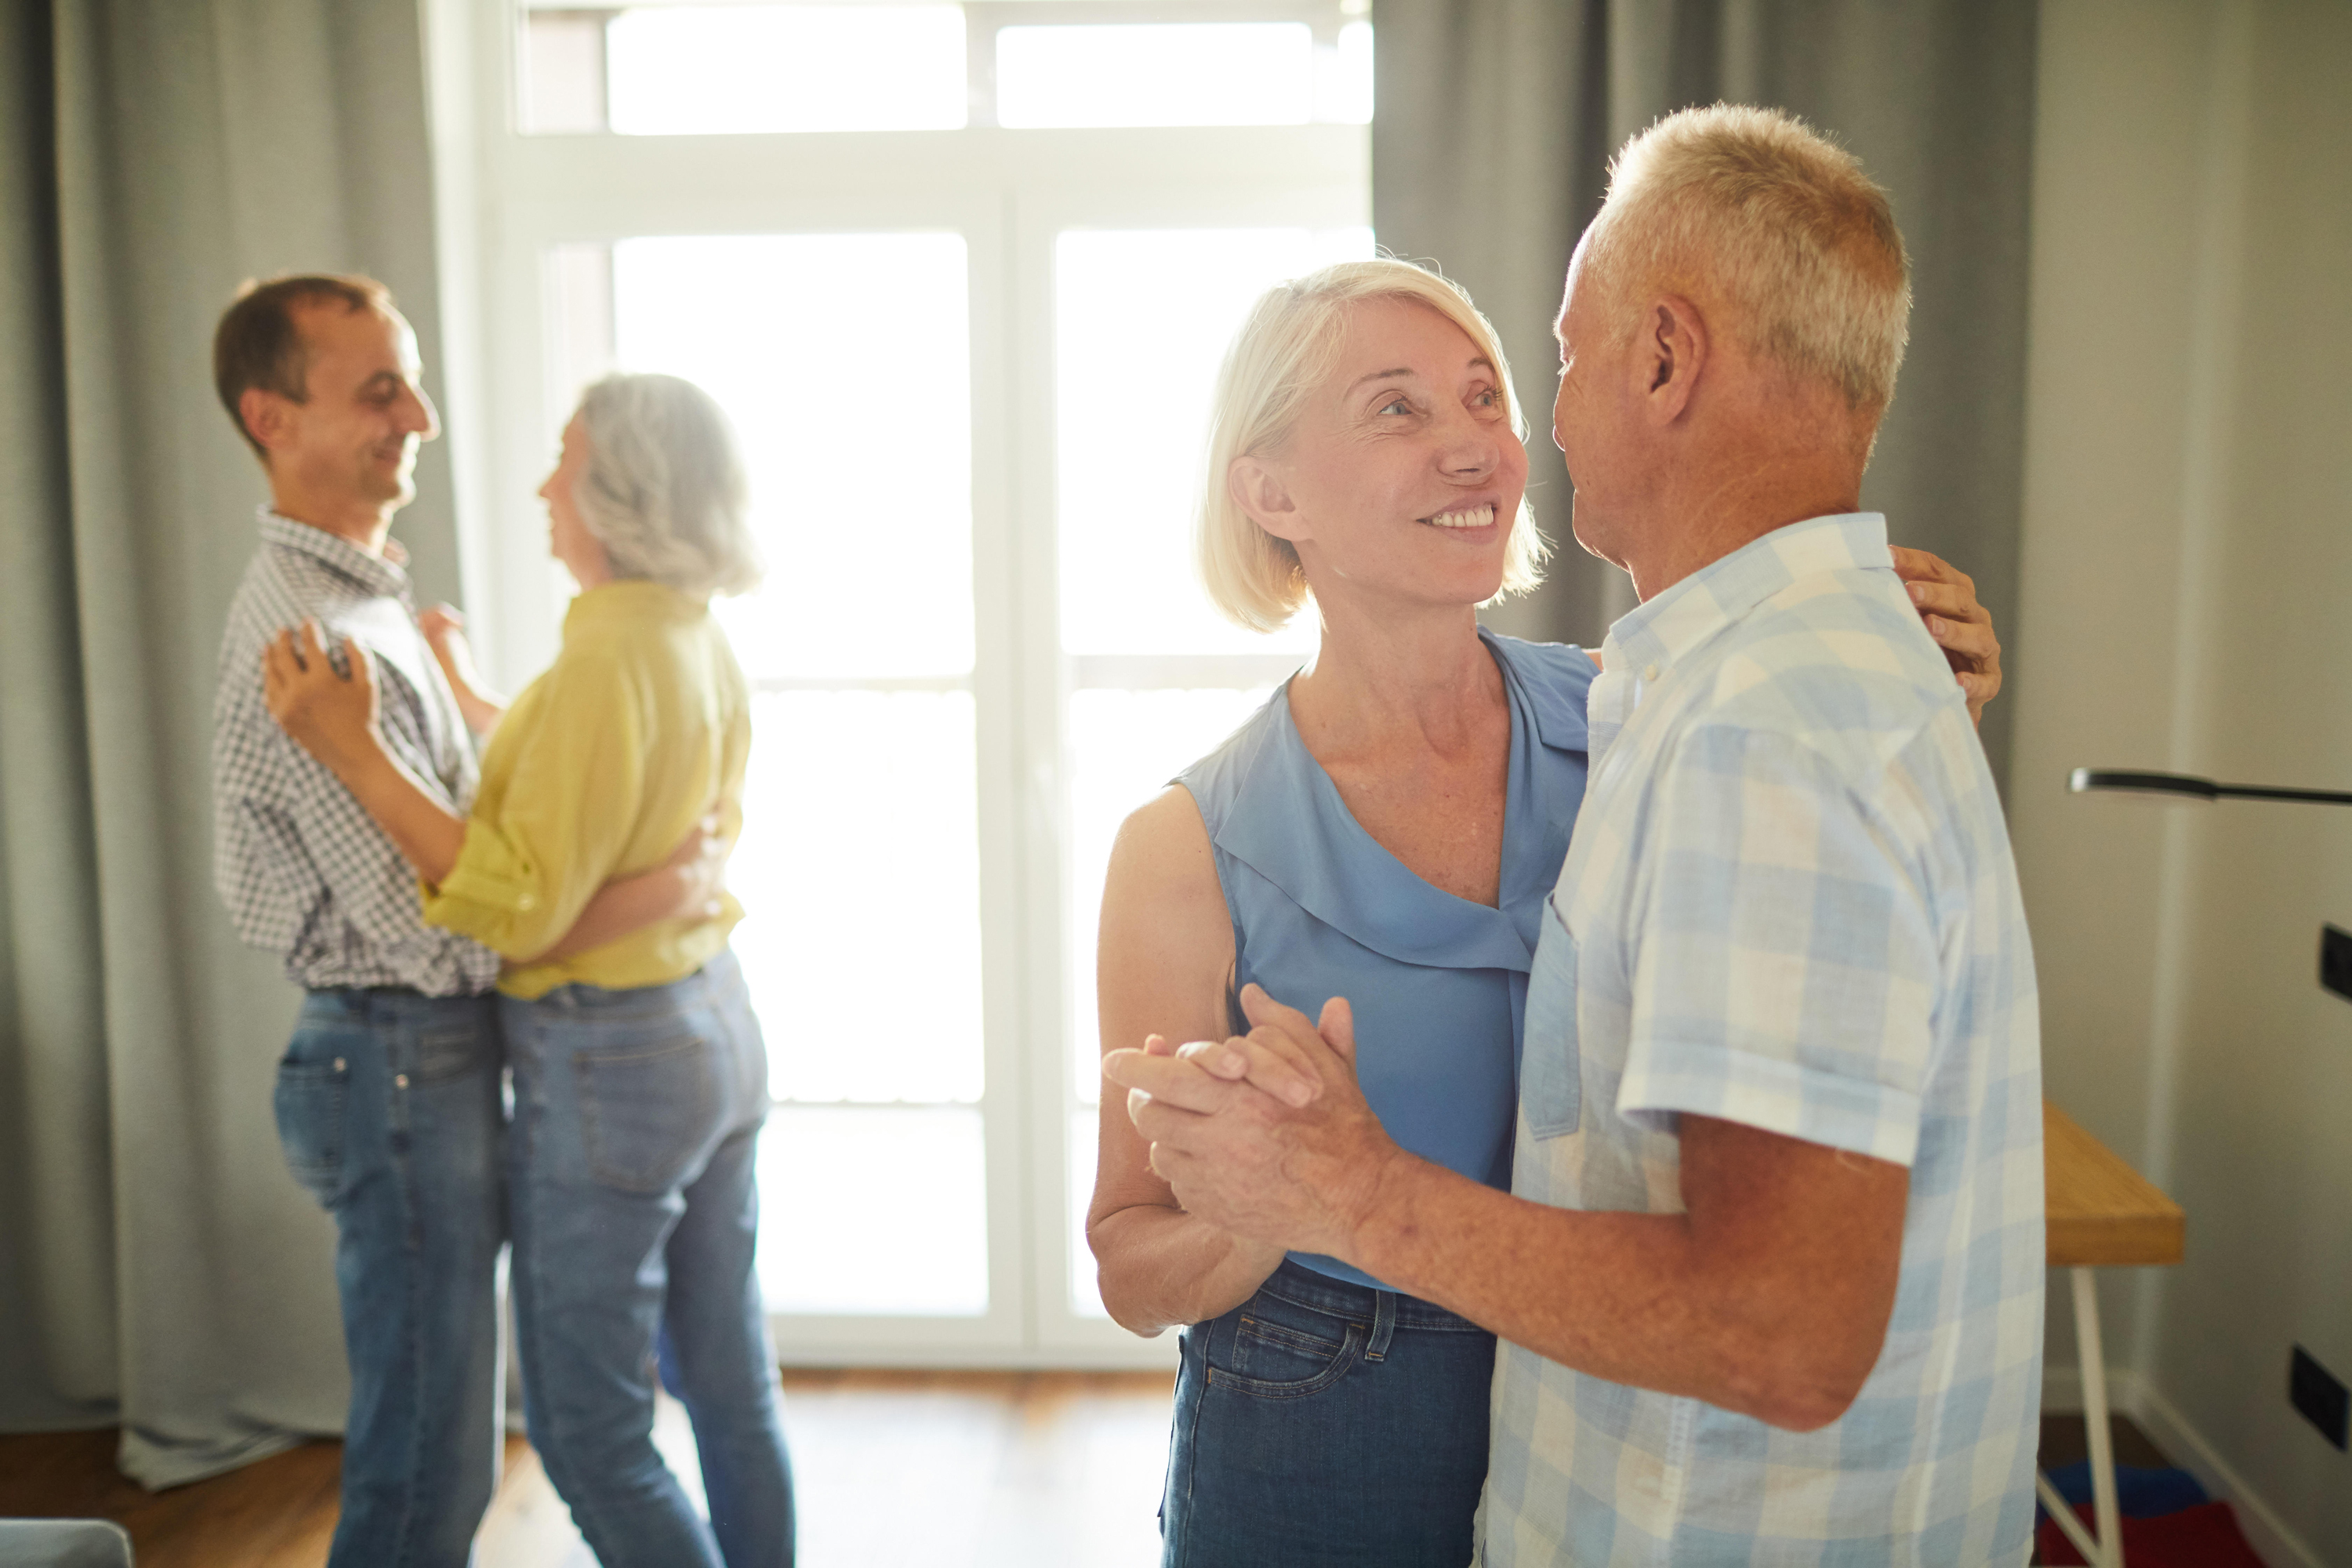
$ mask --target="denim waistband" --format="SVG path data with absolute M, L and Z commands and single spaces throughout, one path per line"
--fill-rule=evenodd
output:
M 372 1024 L 418 1026 L 460 1023 L 473 1025 L 494 1019 L 498 997 L 493 991 L 470 995 L 434 996 L 404 987 L 336 987 L 308 990 L 302 1008 L 304 1014 L 314 1017 L 322 1012 Z
M 610 989 L 578 981 L 552 989 L 524 1005 L 549 1009 L 562 1014 L 615 1018 L 665 1014 L 730 997 L 743 987 L 740 966 L 730 949 L 724 948 L 693 974 L 664 984 L 621 989 Z
M 1477 1324 L 1433 1303 L 1403 1293 L 1376 1289 L 1324 1275 L 1287 1258 L 1260 1287 L 1261 1292 L 1300 1307 L 1370 1325 L 1385 1316 L 1398 1328 L 1450 1331 L 1487 1332 Z M 1387 1299 L 1385 1314 L 1381 1299 Z

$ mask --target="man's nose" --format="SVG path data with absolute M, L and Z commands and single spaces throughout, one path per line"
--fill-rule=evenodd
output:
M 440 431 L 436 407 L 422 387 L 410 383 L 400 407 L 403 428 L 417 435 L 425 442 L 436 438 Z

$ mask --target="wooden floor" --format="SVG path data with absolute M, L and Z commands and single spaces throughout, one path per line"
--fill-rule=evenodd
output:
M 1159 1560 L 1156 1512 L 1166 1456 L 1171 1379 L 1165 1373 L 786 1372 L 785 1425 L 794 1467 L 803 1568 L 1144 1568 Z M 323 1563 L 336 1518 L 340 1443 L 314 1442 L 203 1483 L 148 1493 L 114 1469 L 115 1433 L 111 1430 L 0 1437 L 0 1517 L 104 1517 L 121 1522 L 132 1536 L 141 1568 L 315 1568 Z M 504 1479 L 479 1537 L 478 1568 L 594 1568 L 589 1553 L 526 1443 L 509 1440 Z M 699 1497 L 692 1436 L 679 1406 L 664 1402 L 656 1438 L 688 1491 Z
M 1166 1456 L 1171 1380 L 1161 1373 L 786 1372 L 785 1417 L 800 1511 L 800 1563 L 816 1568 L 1148 1568 L 1160 1555 L 1155 1516 Z M 314 1568 L 323 1563 L 336 1518 L 340 1443 L 314 1442 L 211 1480 L 150 1494 L 114 1469 L 115 1433 L 110 1430 L 0 1437 L 0 1517 L 104 1517 L 121 1522 L 133 1537 L 140 1568 Z M 508 1443 L 506 1474 L 481 1533 L 478 1568 L 595 1568 L 527 1443 Z M 689 1492 L 700 1500 L 692 1436 L 679 1406 L 664 1402 L 656 1438 Z M 2042 1423 L 2042 1463 L 2052 1469 L 2084 1456 L 2082 1418 L 2051 1415 Z M 2115 1421 L 2117 1462 L 2158 1468 L 2169 1462 L 2126 1417 Z

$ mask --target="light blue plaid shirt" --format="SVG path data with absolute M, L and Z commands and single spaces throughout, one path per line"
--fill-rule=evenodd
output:
M 1538 949 L 1528 995 L 1513 1191 L 1553 1205 L 1593 1211 L 1680 1213 L 1678 1113 L 1697 1112 L 1910 1167 L 1898 1291 L 1884 1350 L 1854 1405 L 1825 1429 L 1799 1435 L 1703 1403 L 1589 1378 L 1507 1342 L 1498 1347 L 1489 1479 L 1479 1511 L 1478 1563 L 1589 1568 L 2022 1563 L 2032 1531 L 2045 1271 L 2037 989 L 2001 805 L 1956 683 L 1891 569 L 1882 517 L 1858 513 L 1782 528 L 1698 572 L 1616 623 L 1590 699 L 1591 782 Z

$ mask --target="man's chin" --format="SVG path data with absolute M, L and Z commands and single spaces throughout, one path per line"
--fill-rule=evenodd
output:
M 398 509 L 414 501 L 416 492 L 413 476 L 405 471 L 389 473 L 374 472 L 366 476 L 362 487 L 370 503 Z

